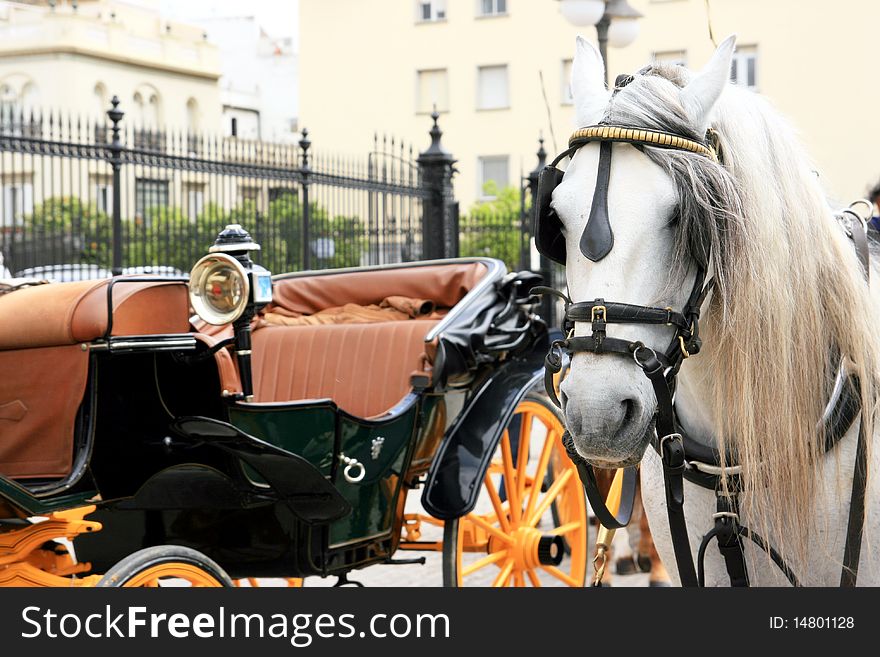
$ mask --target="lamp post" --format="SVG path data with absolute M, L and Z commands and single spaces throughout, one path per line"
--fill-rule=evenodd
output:
M 626 0 L 560 0 L 560 11 L 569 23 L 578 26 L 596 26 L 598 45 L 606 70 L 606 85 L 608 81 L 607 60 L 607 46 L 622 48 L 628 46 L 636 39 L 639 29 L 638 19 L 644 16 L 628 4 Z

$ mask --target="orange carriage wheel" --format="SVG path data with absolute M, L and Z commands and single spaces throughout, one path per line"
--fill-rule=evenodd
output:
M 207 587 L 234 587 L 233 582 L 220 566 L 203 554 L 193 549 L 180 546 L 167 545 L 142 549 L 128 556 L 112 567 L 98 582 L 97 587 L 151 587 L 174 586 Z
M 482 491 L 473 512 L 445 523 L 443 549 L 443 580 L 446 587 L 478 586 L 511 587 L 553 585 L 584 586 L 587 569 L 588 522 L 584 493 L 575 467 L 568 458 L 562 445 L 563 426 L 559 412 L 544 395 L 530 394 L 519 405 L 508 428 L 504 433 L 483 481 Z

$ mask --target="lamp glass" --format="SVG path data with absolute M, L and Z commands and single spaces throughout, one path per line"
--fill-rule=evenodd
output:
M 578 26 L 593 26 L 597 24 L 604 14 L 605 8 L 605 4 L 604 0 L 561 0 L 560 5 L 560 10 L 562 14 L 569 23 Z
M 634 42 L 638 35 L 639 31 L 639 26 L 637 18 L 614 18 L 610 24 L 608 34 L 608 41 L 611 46 L 617 48 L 623 48 L 628 46 Z

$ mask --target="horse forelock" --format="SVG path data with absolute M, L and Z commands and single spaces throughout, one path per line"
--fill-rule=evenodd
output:
M 703 322 L 704 350 L 700 365 L 711 369 L 712 390 L 706 393 L 720 449 L 727 449 L 744 468 L 743 510 L 797 562 L 806 562 L 807 541 L 816 528 L 817 514 L 803 512 L 815 498 L 819 468 L 824 452 L 824 434 L 816 429 L 830 393 L 837 366 L 828 354 L 844 353 L 862 384 L 863 405 L 873 410 L 880 358 L 874 336 L 877 314 L 851 245 L 834 220 L 816 175 L 792 128 L 768 103 L 755 94 L 729 86 L 714 108 L 712 126 L 720 136 L 725 161 L 719 165 L 700 155 L 645 146 L 643 152 L 670 175 L 677 191 L 679 207 L 674 227 L 675 266 L 668 283 L 679 286 L 695 263 L 708 264 L 717 284 Z M 680 102 L 679 92 L 691 76 L 683 67 L 655 66 L 615 94 L 603 119 L 613 124 L 662 130 L 697 139 L 703 138 Z

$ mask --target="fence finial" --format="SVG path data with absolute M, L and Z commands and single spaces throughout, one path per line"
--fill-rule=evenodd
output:
M 443 133 L 439 126 L 438 122 L 440 115 L 435 106 L 431 116 L 433 122 L 433 126 L 429 132 L 432 142 L 428 149 L 422 155 L 446 155 L 448 154 L 441 144 L 441 140 Z
M 311 142 L 308 137 L 309 133 L 308 128 L 303 128 L 302 133 L 302 137 L 299 142 L 299 145 L 302 151 L 302 169 L 308 169 L 309 165 L 309 149 L 311 145 Z

